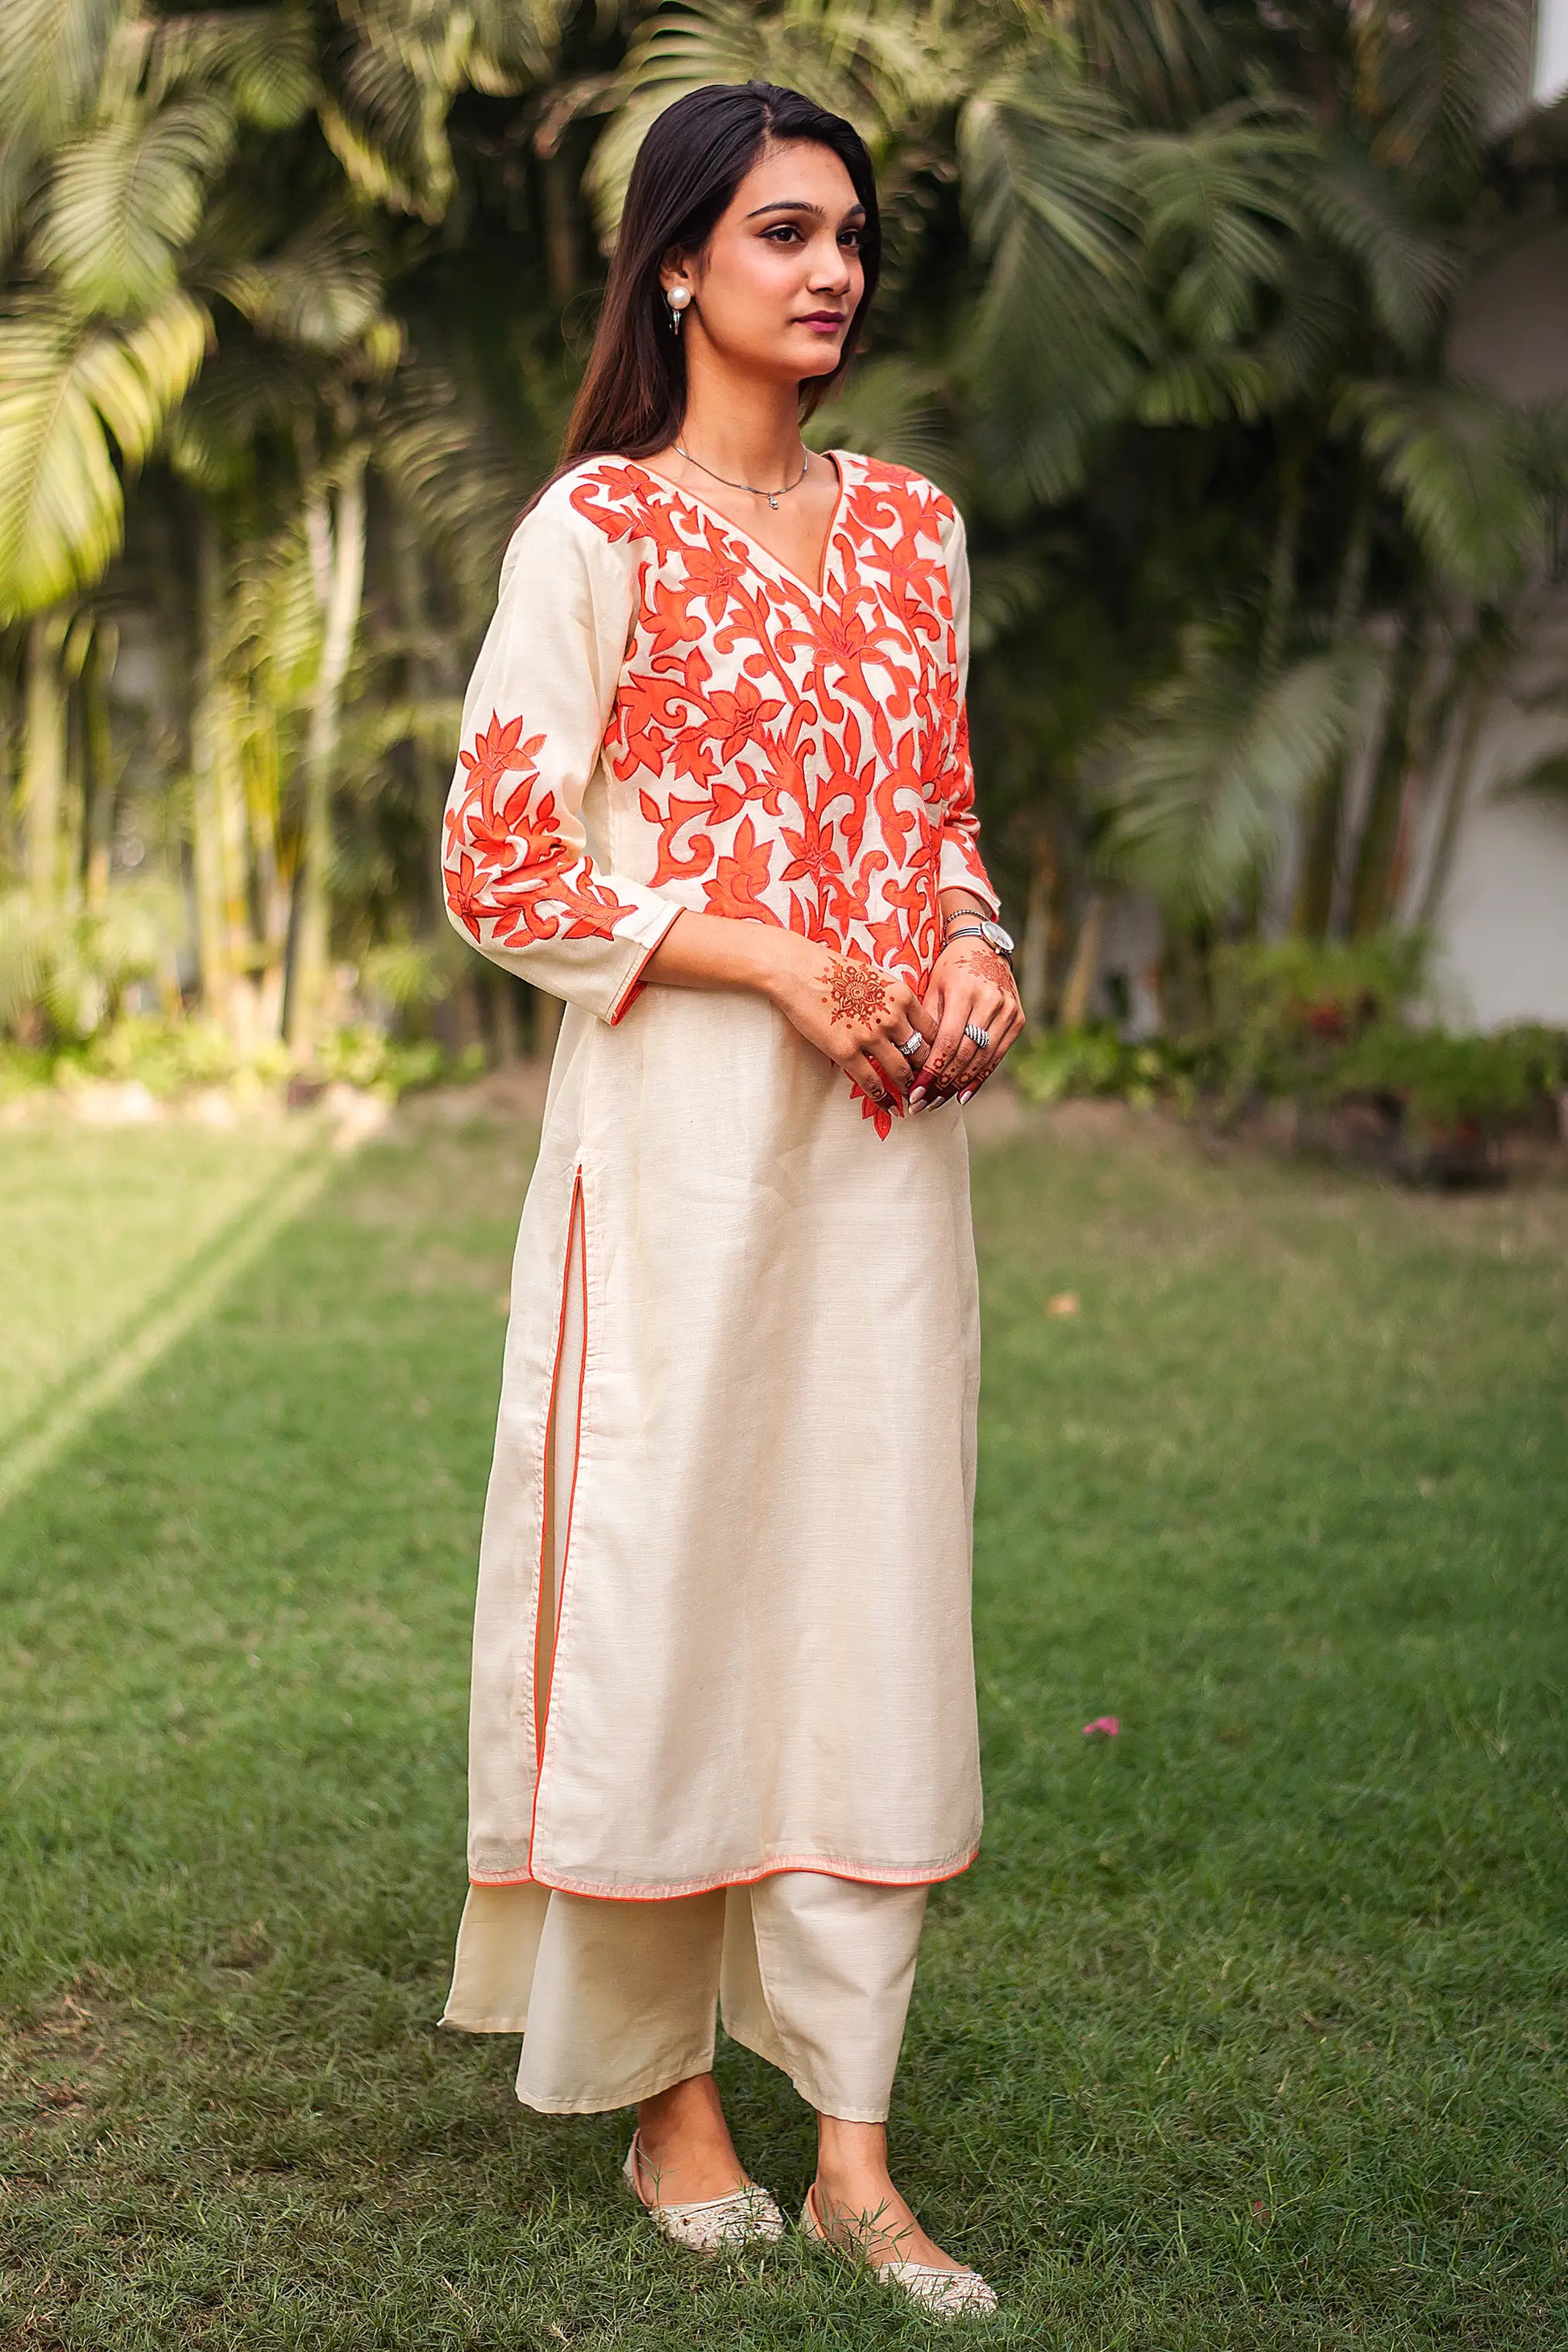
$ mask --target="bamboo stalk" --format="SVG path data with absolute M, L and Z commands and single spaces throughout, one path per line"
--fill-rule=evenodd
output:
M 362 445 L 348 451 L 330 526 L 329 565 L 321 665 L 311 702 L 304 760 L 305 809 L 301 866 L 297 879 L 298 938 L 289 992 L 288 1039 L 297 1049 L 309 1053 L 317 1044 L 324 1007 L 330 956 L 330 884 L 332 856 L 331 787 L 341 733 L 343 687 L 353 646 L 363 596 L 366 545 L 365 449 Z
M 36 615 L 28 625 L 21 790 L 26 833 L 26 875 L 32 903 L 40 910 L 57 911 L 63 900 L 62 816 L 66 777 L 68 701 L 61 661 L 69 616 L 58 610 Z
M 1063 992 L 1060 1011 L 1060 1025 L 1065 1029 L 1075 1029 L 1085 1025 L 1089 998 L 1097 976 L 1106 904 L 1105 894 L 1098 889 L 1090 891 Z

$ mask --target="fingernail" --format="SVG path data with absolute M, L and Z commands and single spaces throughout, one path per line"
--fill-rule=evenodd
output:
M 911 1089 L 909 1098 L 911 1108 L 920 1108 L 927 1098 L 926 1090 L 922 1086 Z
M 961 1093 L 958 1097 L 960 1107 L 965 1106 L 972 1098 L 974 1089 L 969 1089 Z

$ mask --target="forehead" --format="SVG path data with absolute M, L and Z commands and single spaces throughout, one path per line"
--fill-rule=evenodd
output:
M 859 200 L 845 164 L 831 150 L 815 142 L 794 141 L 768 144 L 740 183 L 729 211 L 731 217 L 743 216 L 770 205 L 803 202 L 835 218 L 859 207 Z

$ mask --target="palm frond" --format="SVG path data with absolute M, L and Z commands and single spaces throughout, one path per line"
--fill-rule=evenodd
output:
M 983 655 L 1037 613 L 1047 598 L 1048 574 L 1038 554 L 1025 547 L 1001 551 L 977 551 L 971 555 L 970 641 L 973 653 Z
M 1223 97 L 1232 79 L 1226 37 L 1202 0 L 1076 0 L 1070 16 L 1094 78 L 1131 105 L 1142 121 L 1175 121 L 1205 110 Z
M 1450 240 L 1436 233 L 1412 204 L 1395 176 L 1377 167 L 1363 152 L 1340 142 L 1307 162 L 1300 180 L 1300 199 L 1305 216 L 1335 250 L 1350 258 L 1367 294 L 1375 323 L 1406 355 L 1416 356 L 1426 350 L 1459 278 L 1459 257 Z
M 1181 919 L 1220 917 L 1239 890 L 1267 875 L 1281 848 L 1287 816 L 1304 804 L 1352 736 L 1375 654 L 1362 646 L 1310 656 L 1261 682 L 1254 666 L 1226 649 L 1210 631 L 1188 632 L 1180 668 L 1144 695 L 1128 719 L 1101 741 L 1091 765 L 1093 792 L 1106 820 L 1099 855 L 1105 872 L 1147 888 Z
M 79 308 L 122 317 L 141 312 L 174 289 L 180 253 L 198 229 L 206 189 L 231 152 L 235 124 L 226 109 L 210 98 L 168 105 L 148 121 L 113 121 L 63 149 L 55 165 L 34 247 L 38 260 Z
M 176 292 L 130 332 L 84 326 L 76 314 L 46 299 L 23 299 L 0 315 L 0 614 L 9 618 L 43 608 L 96 578 L 119 545 L 122 524 L 122 488 L 110 437 L 126 464 L 144 457 L 201 364 L 209 329 L 205 312 L 186 296 Z
M 910 10 L 874 5 L 846 6 L 843 0 L 772 0 L 772 5 L 748 5 L 742 0 L 682 0 L 682 5 L 659 6 L 635 33 L 618 81 L 615 114 L 595 151 L 587 184 L 605 241 L 612 238 L 633 161 L 651 121 L 679 96 L 709 85 L 761 79 L 794 88 L 853 121 L 879 159 L 889 148 L 897 127 L 909 120 L 917 91 L 929 91 L 933 80 L 931 51 Z
M 311 413 L 320 390 L 313 374 L 295 351 L 270 341 L 244 341 L 233 334 L 204 369 L 171 424 L 168 445 L 171 462 L 185 479 L 210 495 L 237 486 L 250 471 L 258 439 L 270 432 L 283 432 Z
M 937 378 L 901 359 L 893 357 L 859 363 L 834 400 L 815 417 L 805 436 L 814 448 L 841 446 L 911 467 L 951 488 L 956 487 L 961 469 L 942 400 Z
M 292 127 L 309 110 L 317 93 L 315 36 L 307 12 L 300 5 L 289 5 L 195 12 L 153 21 L 142 82 L 147 100 L 158 105 L 175 94 L 196 90 L 218 91 L 229 100 L 239 119 L 259 130 L 274 131 Z
M 1534 11 L 1511 0 L 1362 0 L 1352 13 L 1368 111 L 1380 121 L 1376 146 L 1379 157 L 1451 210 L 1468 199 L 1479 181 L 1488 128 L 1500 104 L 1529 94 Z
M 522 500 L 523 486 L 490 415 L 446 367 L 415 352 L 404 363 L 384 399 L 376 438 L 375 463 L 430 540 L 440 548 L 454 576 L 477 596 L 491 593 L 500 553 Z
M 125 0 L 6 0 L 3 37 L 0 41 L 0 145 L 18 144 L 37 154 L 75 130 L 93 106 L 111 39 L 126 12 Z
M 1338 423 L 1355 431 L 1397 498 L 1426 560 L 1439 574 L 1475 594 L 1491 594 L 1517 581 L 1543 538 L 1547 517 L 1533 460 L 1534 436 L 1530 421 L 1507 402 L 1478 386 L 1445 378 L 1426 385 L 1398 381 L 1361 381 L 1345 386 L 1339 402 Z
M 1313 146 L 1310 131 L 1299 110 L 1279 105 L 1229 107 L 1180 134 L 1146 135 L 1132 143 L 1130 152 L 1143 214 L 1143 239 L 1152 269 L 1163 289 L 1163 307 L 1171 328 L 1186 343 L 1215 346 L 1234 341 L 1256 331 L 1262 296 L 1285 282 L 1301 236 L 1300 176 Z
M 383 288 L 377 259 L 364 227 L 344 207 L 333 206 L 320 212 L 272 255 L 212 268 L 208 283 L 226 296 L 261 334 L 328 353 L 340 352 L 363 339 L 381 312 Z
M 966 367 L 977 401 L 976 443 L 1002 494 L 1056 500 L 1078 487 L 1091 437 L 1108 420 L 1125 413 L 1152 338 L 1137 247 L 1138 218 L 1121 116 L 1109 100 L 1030 70 L 1001 77 L 965 105 L 958 126 L 958 153 L 965 205 L 985 280 L 974 313 Z

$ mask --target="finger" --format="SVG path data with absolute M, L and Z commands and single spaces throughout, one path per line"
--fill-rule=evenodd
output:
M 954 992 L 946 991 L 936 1034 L 925 1059 L 913 1092 L 929 1100 L 945 1099 L 951 1089 L 951 1081 L 962 1045 L 964 1011 Z
M 990 1079 L 1022 1031 L 1024 1023 L 1021 1012 L 1015 1005 L 1003 1016 L 994 1035 L 991 1051 L 978 1069 L 972 1069 L 965 1080 L 960 1100 L 967 1101 Z
M 880 1026 L 880 1032 L 897 1053 L 900 1083 L 906 1087 L 926 1060 L 938 1024 L 909 989 L 901 989 L 897 1002 Z
M 913 1076 L 910 1066 L 892 1038 L 879 1033 L 873 1035 L 863 1049 L 866 1056 L 881 1074 L 882 1082 L 901 1097 L 910 1090 Z
M 878 1063 L 866 1053 L 856 1051 L 840 1065 L 857 1086 L 878 1105 L 901 1116 L 905 1108 L 900 1095 L 889 1087 L 886 1075 Z
M 959 1008 L 958 1034 L 939 1083 L 942 1098 L 950 1097 L 970 1083 L 973 1071 L 990 1053 L 990 1030 L 980 1015 L 980 1009 L 972 1002 Z M 984 1031 L 987 1043 L 983 1046 L 967 1033 L 971 1025 Z

